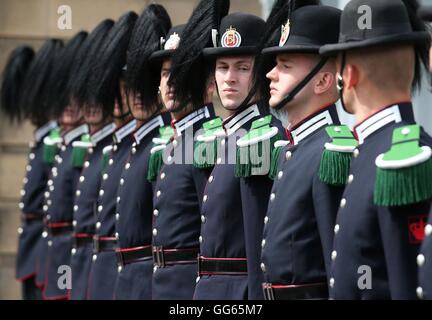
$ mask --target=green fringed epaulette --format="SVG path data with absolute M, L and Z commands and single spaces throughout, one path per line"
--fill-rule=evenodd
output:
M 193 162 L 194 166 L 201 169 L 206 168 L 210 168 L 214 166 L 216 162 L 218 155 L 218 137 L 225 136 L 225 134 L 222 126 L 223 122 L 221 118 L 218 117 L 203 124 L 204 134 L 197 137 L 197 141 L 195 141 L 194 146 L 194 158 Z
M 274 143 L 274 147 L 271 154 L 271 162 L 270 166 L 269 177 L 273 180 L 275 179 L 278 172 L 278 163 L 280 155 L 284 147 L 289 144 L 289 141 L 283 140 L 279 140 Z
M 247 134 L 237 141 L 236 162 L 235 173 L 236 177 L 246 177 L 269 174 L 271 165 L 271 155 L 276 141 L 281 139 L 278 128 L 270 126 L 272 119 L 272 115 L 268 115 L 253 122 L 251 129 Z
M 169 126 L 159 128 L 160 137 L 153 139 L 153 147 L 150 153 L 149 164 L 147 176 L 147 181 L 151 182 L 155 181 L 162 167 L 163 163 L 163 153 L 167 145 L 170 141 L 172 136 L 173 136 L 174 132 L 173 128 Z
M 325 129 L 328 135 L 333 141 L 330 143 L 326 143 L 324 147 L 325 149 L 322 155 L 319 170 L 319 177 L 322 182 L 334 186 L 342 186 L 346 184 L 348 179 L 352 155 L 358 144 L 358 143 L 348 126 L 341 125 L 339 126 L 329 126 Z
M 43 150 L 43 161 L 51 166 L 54 162 L 55 156 L 56 156 L 59 150 L 59 145 L 62 141 L 61 135 L 60 132 L 60 128 L 55 128 L 50 131 L 50 133 L 48 136 L 44 138 L 43 143 L 44 143 Z
M 72 151 L 72 165 L 77 168 L 81 168 L 83 167 L 86 155 L 89 148 L 92 147 L 92 143 L 90 141 L 90 135 L 88 134 L 83 134 L 80 141 L 76 141 L 72 143 L 73 150 Z
M 432 152 L 430 147 L 426 146 L 420 147 L 419 143 L 421 130 L 419 125 L 408 125 L 394 130 L 392 140 L 392 145 L 389 151 L 378 156 L 375 162 L 377 169 L 375 184 L 374 203 L 379 206 L 400 206 L 417 203 L 427 200 L 432 198 L 432 162 L 431 158 Z
M 102 156 L 101 171 L 102 176 L 105 172 L 110 158 L 110 154 L 114 146 L 110 145 L 105 147 L 104 148 L 102 152 Z

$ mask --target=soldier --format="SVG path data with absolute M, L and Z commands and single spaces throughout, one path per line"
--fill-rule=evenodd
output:
M 37 53 L 26 77 L 33 80 L 25 80 L 26 90 L 27 94 L 21 97 L 22 110 L 27 110 L 28 118 L 33 119 L 40 119 L 45 122 L 52 118 L 50 111 L 52 106 L 47 100 L 48 93 L 51 89 L 47 84 L 50 72 L 52 74 L 54 60 L 57 54 L 62 50 L 63 42 L 59 40 L 49 39 Z M 29 164 L 27 174 L 30 175 L 41 175 L 45 183 L 44 187 L 38 187 L 38 192 L 42 192 L 42 198 L 39 199 L 41 207 L 42 213 L 42 219 L 45 220 L 45 212 L 43 211 L 44 197 L 44 191 L 47 191 L 47 182 L 50 172 L 43 171 L 44 169 L 33 170 L 33 167 L 44 167 L 47 171 L 52 167 L 54 159 L 58 149 L 56 144 L 62 141 L 59 135 L 59 128 L 56 126 L 44 137 L 39 146 L 41 150 L 43 165 L 39 164 L 40 159 L 37 161 L 36 152 L 32 164 Z M 45 265 L 45 259 L 47 247 L 46 233 L 38 230 L 38 240 L 31 243 L 35 246 L 35 281 L 38 288 L 42 290 L 44 285 Z M 27 190 L 27 185 L 31 179 L 27 177 L 27 182 L 24 187 L 25 197 L 31 199 L 38 199 L 31 196 L 35 191 Z M 18 252 L 18 259 L 21 259 L 21 250 L 19 247 Z M 23 252 L 26 257 L 31 257 L 30 253 L 28 256 Z M 33 186 L 33 182 L 29 186 Z
M 26 168 L 26 173 L 20 206 L 23 211 L 23 222 L 18 249 L 17 262 L 17 277 L 28 277 L 27 286 L 31 280 L 36 281 L 36 277 L 31 277 L 27 272 L 32 271 L 35 276 L 41 273 L 39 269 L 39 261 L 44 252 L 43 247 L 46 243 L 42 237 L 44 215 L 42 210 L 44 195 L 51 165 L 47 160 L 43 141 L 57 125 L 55 122 L 50 122 L 49 105 L 46 98 L 48 89 L 47 80 L 53 68 L 54 59 L 61 49 L 63 44 L 60 40 L 50 39 L 40 48 L 33 60 L 26 74 L 20 90 L 26 94 L 21 96 L 16 95 L 15 99 L 19 98 L 22 112 L 24 116 L 41 129 L 35 132 L 35 140 L 30 146 L 29 162 Z M 22 297 L 33 294 L 33 298 L 42 298 L 41 292 L 30 288 L 30 292 L 25 293 Z M 7 101 L 2 102 L 3 107 L 9 105 Z
M 37 250 L 36 252 L 38 242 L 43 229 L 43 220 L 42 207 L 43 191 L 45 187 L 50 167 L 43 162 L 43 139 L 57 123 L 49 122 L 47 117 L 42 112 L 41 117 L 34 117 L 33 125 L 37 128 L 34 133 L 34 142 L 31 143 L 28 164 L 29 167 L 38 169 L 28 171 L 24 180 L 24 186 L 21 192 L 22 196 L 21 201 L 19 206 L 22 213 L 21 218 L 21 226 L 18 230 L 19 237 L 17 258 L 16 265 L 16 277 L 22 284 L 22 298 L 25 300 L 41 300 L 41 291 L 35 286 L 35 273 Z M 1 92 L 1 101 L 0 105 L 5 115 L 13 122 L 21 123 L 24 117 L 24 113 L 20 106 L 19 101 L 23 93 L 23 83 L 30 65 L 33 60 L 35 54 L 33 49 L 24 45 L 16 48 L 10 54 L 2 75 Z
M 432 299 L 432 215 L 429 211 L 429 218 L 426 225 L 424 229 L 424 233 L 425 237 L 422 244 L 421 248 L 420 253 L 417 257 L 418 271 L 418 285 L 417 292 L 425 299 Z M 419 14 L 422 19 L 426 21 L 432 21 L 432 6 L 424 6 L 419 9 Z M 432 72 L 432 67 L 428 69 Z
M 201 22 L 212 12 L 219 10 L 215 1 L 201 1 L 195 9 L 186 25 L 173 28 L 169 33 L 164 44 L 164 49 L 153 54 L 153 60 L 161 70 L 160 93 L 161 99 L 166 108 L 171 114 L 173 132 L 167 128 L 163 133 L 165 141 L 153 148 L 152 163 L 160 155 L 159 165 L 149 165 L 156 170 L 149 172 L 149 178 L 156 180 L 155 185 L 156 193 L 153 200 L 153 256 L 154 266 L 152 299 L 192 299 L 194 293 L 197 268 L 196 259 L 199 252 L 200 212 L 201 201 L 209 172 L 193 167 L 193 141 L 195 133 L 199 130 L 204 122 L 214 117 L 214 110 L 212 102 L 213 84 L 205 71 L 206 65 L 200 53 L 202 47 L 208 46 L 211 41 L 211 29 L 201 27 Z M 206 74 L 201 80 L 187 81 L 185 79 L 199 79 L 195 76 L 201 73 Z M 207 23 L 216 23 L 210 17 Z
M 158 49 L 161 37 L 165 37 L 171 26 L 171 21 L 165 9 L 161 5 L 152 4 L 145 9 L 136 22 L 129 45 L 127 57 L 126 84 L 130 96 L 129 101 L 131 113 L 136 120 L 136 127 L 133 133 L 133 143 L 128 155 L 121 177 L 116 199 L 116 231 L 115 235 L 119 246 L 117 250 L 118 274 L 114 292 L 115 299 L 151 299 L 152 260 L 151 245 L 152 211 L 153 187 L 147 180 L 148 165 L 153 138 L 158 134 L 158 130 L 166 124 L 168 120 L 166 116 L 162 115 L 157 98 L 157 86 L 159 82 L 159 72 L 152 69 L 149 60 L 150 55 Z
M 106 81 L 115 87 L 109 90 L 104 90 L 104 94 L 109 100 L 107 113 L 112 113 L 116 129 L 111 139 L 111 145 L 104 149 L 104 166 L 101 173 L 102 181 L 98 192 L 97 207 L 95 230 L 96 234 L 93 238 L 93 252 L 94 256 L 88 281 L 88 292 L 87 299 L 105 300 L 113 299 L 114 289 L 117 276 L 117 260 L 115 250 L 117 246 L 117 241 L 115 237 L 115 219 L 120 216 L 116 213 L 116 201 L 117 191 L 121 175 L 133 142 L 132 132 L 136 129 L 136 122 L 132 117 L 128 104 L 124 79 L 125 75 L 126 52 L 129 42 L 123 37 L 117 37 L 103 55 L 107 58 L 101 63 L 101 70 L 108 70 L 104 77 Z M 109 106 L 114 103 L 113 111 Z
M 88 130 L 87 125 L 83 123 L 82 113 L 79 106 L 76 102 L 69 99 L 69 92 L 66 88 L 75 58 L 86 36 L 84 33 L 79 33 L 69 41 L 56 60 L 55 67 L 48 82 L 51 92 L 50 104 L 55 117 L 60 117 L 62 140 L 59 153 L 55 157 L 56 161 L 51 171 L 50 178 L 47 183 L 48 189 L 45 193 L 45 200 L 43 209 L 46 214 L 46 230 L 48 234 L 48 246 L 45 260 L 44 299 L 67 299 L 71 281 L 70 272 L 70 255 L 72 247 L 72 227 L 74 195 L 81 169 L 74 166 L 75 154 L 73 150 L 73 143 L 81 138 Z
M 90 136 L 77 147 L 82 154 L 80 166 L 83 166 L 80 179 L 84 182 L 79 183 L 75 196 L 74 211 L 74 246 L 72 250 L 72 256 L 71 263 L 73 279 L 71 294 L 71 299 L 86 299 L 87 295 L 89 274 L 92 263 L 93 247 L 93 237 L 95 233 L 96 217 L 101 207 L 96 205 L 99 193 L 99 189 L 105 165 L 103 151 L 112 141 L 111 136 L 115 126 L 111 121 L 111 116 L 118 85 L 117 81 L 112 81 L 112 74 L 121 73 L 125 58 L 128 43 L 137 15 L 131 11 L 122 16 L 104 37 L 99 46 L 87 54 L 86 62 L 90 69 L 82 69 L 89 74 L 83 76 L 81 72 L 78 81 L 86 81 L 88 95 L 83 100 L 84 121 L 88 124 Z
M 430 38 L 423 24 L 417 17 L 413 7 L 417 6 L 416 1 L 386 0 L 351 0 L 342 12 L 339 43 L 322 46 L 319 52 L 325 55 L 337 55 L 338 86 L 344 108 L 355 115 L 357 123 L 353 131 L 359 145 L 354 151 L 346 189 L 341 200 L 336 222 L 329 283 L 330 297 L 334 299 L 416 299 L 417 273 L 416 257 L 424 234 L 423 229 L 426 221 L 432 195 L 431 139 L 415 121 L 411 101 L 413 85 L 419 83 L 421 59 L 426 66 Z M 360 14 L 362 8 L 370 8 L 371 15 Z M 417 294 L 422 297 L 422 291 L 418 289 Z
M 195 9 L 186 25 L 173 28 L 168 35 L 164 44 L 164 49 L 154 54 L 153 59 L 161 68 L 160 95 L 164 105 L 171 114 L 174 132 L 165 133 L 168 139 L 160 145 L 155 147 L 152 152 L 162 147 L 162 150 L 155 152 L 152 159 L 163 152 L 164 164 L 159 165 L 149 177 L 156 180 L 155 186 L 156 194 L 153 205 L 153 259 L 154 263 L 153 284 L 153 299 L 192 299 L 195 288 L 195 282 L 197 269 L 196 258 L 199 252 L 200 212 L 201 201 L 209 172 L 193 167 L 192 151 L 187 148 L 193 146 L 194 135 L 200 128 L 204 122 L 214 117 L 214 111 L 212 102 L 213 86 L 205 69 L 205 63 L 200 53 L 202 47 L 209 45 L 211 30 L 200 25 L 209 9 L 212 13 L 220 10 L 214 1 L 201 1 Z M 204 35 L 206 39 L 196 40 Z M 185 79 L 195 79 L 186 83 Z M 185 96 L 192 97 L 189 101 Z M 202 86 L 197 88 L 192 86 Z
M 323 44 L 338 42 L 340 10 L 329 6 L 312 5 L 299 6 L 300 2 L 291 1 L 284 8 L 287 18 L 277 30 L 279 37 L 278 45 L 269 47 L 263 50 L 264 55 L 273 57 L 273 69 L 266 75 L 270 82 L 270 106 L 278 110 L 282 109 L 288 113 L 289 123 L 287 129 L 288 141 L 284 143 L 278 142 L 281 146 L 277 153 L 275 177 L 266 216 L 262 244 L 261 268 L 266 281 L 263 285 L 264 297 L 269 300 L 308 299 L 328 299 L 328 293 L 326 272 L 330 266 L 330 256 L 333 237 L 333 229 L 338 206 L 347 176 L 340 179 L 338 176 L 322 177 L 321 167 L 337 165 L 333 163 L 326 163 L 323 156 L 324 146 L 332 142 L 329 130 L 350 132 L 347 128 L 341 129 L 335 104 L 338 99 L 336 87 L 336 67 L 334 59 L 323 58 L 319 57 L 319 49 Z M 339 178 L 339 182 L 335 180 L 325 178 Z
M 265 28 L 265 22 L 260 18 L 249 14 L 233 13 L 223 18 L 220 24 L 212 31 L 219 36 L 214 39 L 212 47 L 203 49 L 204 56 L 213 63 L 215 80 L 221 102 L 228 115 L 215 130 L 198 137 L 198 141 L 206 143 L 211 140 L 217 156 L 213 160 L 214 167 L 206 184 L 201 211 L 200 255 L 198 259 L 198 280 L 193 299 L 246 299 L 248 295 L 248 269 L 243 216 L 249 213 L 244 211 L 243 204 L 251 202 L 249 209 L 255 210 L 253 194 L 248 192 L 248 198 L 244 195 L 240 177 L 245 175 L 242 167 L 236 159 L 236 139 L 245 135 L 255 121 L 268 113 L 268 107 L 258 101 L 257 96 L 251 95 L 254 63 L 258 45 Z M 271 122 L 266 120 L 265 126 L 269 126 Z M 207 129 L 208 122 L 203 128 Z

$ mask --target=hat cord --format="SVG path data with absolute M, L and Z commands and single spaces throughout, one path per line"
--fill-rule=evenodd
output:
M 311 80 L 318 72 L 322 69 L 329 59 L 329 57 L 322 57 L 320 61 L 311 71 L 294 89 L 278 104 L 274 107 L 277 111 L 283 108 L 287 103 L 291 102 L 294 98 Z

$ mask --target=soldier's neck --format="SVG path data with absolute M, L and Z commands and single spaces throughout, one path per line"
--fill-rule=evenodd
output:
M 323 99 L 310 101 L 304 104 L 300 104 L 291 106 L 289 106 L 285 109 L 288 113 L 289 120 L 288 129 L 292 128 L 299 124 L 302 121 L 311 115 L 326 107 L 336 103 L 336 101 L 333 97 L 328 99 Z
M 113 121 L 117 128 L 119 128 L 121 127 L 132 120 L 133 118 L 132 114 L 127 115 L 129 116 L 114 118 L 114 120 Z
M 370 95 L 365 95 L 361 97 L 356 96 L 352 107 L 357 123 L 360 123 L 372 115 L 378 112 L 384 108 L 388 106 L 411 101 L 411 93 L 391 92 L 388 93 L 380 93 L 378 94 L 370 93 Z

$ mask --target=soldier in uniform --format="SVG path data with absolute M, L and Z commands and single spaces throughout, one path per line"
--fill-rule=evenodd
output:
M 81 75 L 80 80 L 86 80 L 88 96 L 83 101 L 84 120 L 88 124 L 90 136 L 77 147 L 82 153 L 82 161 L 79 165 L 83 167 L 80 179 L 84 179 L 79 184 L 75 195 L 74 212 L 74 246 L 72 250 L 71 266 L 73 278 L 71 294 L 71 299 L 86 299 L 87 295 L 89 274 L 92 263 L 93 247 L 93 237 L 95 233 L 96 217 L 101 207 L 96 205 L 105 164 L 103 151 L 112 141 L 111 136 L 115 126 L 111 121 L 111 116 L 119 81 L 113 81 L 113 75 L 121 73 L 125 60 L 127 47 L 131 33 L 137 17 L 136 13 L 128 12 L 121 17 L 111 29 L 99 46 L 88 55 L 85 62 L 91 68 L 87 69 L 88 75 Z
M 250 177 L 238 159 L 239 151 L 236 146 L 237 138 L 243 137 L 253 124 L 263 122 L 270 131 L 278 133 L 278 129 L 270 126 L 271 118 L 259 120 L 262 116 L 268 115 L 268 107 L 259 101 L 255 95 L 251 94 L 254 65 L 257 48 L 265 29 L 265 22 L 260 18 L 250 14 L 234 13 L 224 17 L 212 33 L 218 35 L 214 40 L 211 48 L 204 48 L 203 54 L 213 66 L 215 80 L 221 102 L 228 115 L 214 132 L 197 138 L 205 142 L 214 136 L 214 147 L 217 151 L 213 167 L 205 188 L 201 213 L 200 255 L 198 259 L 198 276 L 194 299 L 248 299 L 248 266 L 245 236 L 244 217 L 250 213 L 245 211 L 251 209 L 251 213 L 254 217 L 259 209 L 261 197 L 254 199 L 254 191 L 242 183 L 241 177 Z M 260 181 L 258 176 L 248 181 L 253 182 L 258 189 L 262 187 L 264 193 L 267 181 Z M 256 298 L 256 294 L 252 293 L 250 298 Z M 253 228 L 246 233 L 253 232 Z
M 342 12 L 339 43 L 326 45 L 319 50 L 322 55 L 337 55 L 338 86 L 344 108 L 356 117 L 357 123 L 353 132 L 360 145 L 354 150 L 347 185 L 340 203 L 336 222 L 329 280 L 329 294 L 332 299 L 414 299 L 423 295 L 422 289 L 417 290 L 417 269 L 416 260 L 432 198 L 431 139 L 415 121 L 411 102 L 412 87 L 420 81 L 421 58 L 424 64 L 428 65 L 427 61 L 430 38 L 414 9 L 417 5 L 415 1 L 387 0 L 351 0 Z M 360 12 L 366 5 L 373 14 L 364 16 Z
M 102 179 L 95 208 L 97 208 L 95 230 L 96 234 L 93 238 L 93 254 L 92 263 L 88 281 L 88 290 L 87 299 L 106 300 L 113 299 L 114 289 L 118 271 L 116 254 L 117 242 L 115 235 L 115 221 L 120 217 L 116 212 L 116 198 L 121 174 L 130 151 L 133 140 L 132 133 L 135 129 L 136 125 L 128 106 L 127 96 L 124 79 L 126 68 L 126 50 L 129 43 L 118 37 L 103 56 L 110 57 L 115 54 L 115 59 L 105 59 L 103 63 L 109 71 L 105 76 L 105 80 L 115 87 L 108 91 L 104 90 L 105 94 L 110 100 L 108 105 L 114 102 L 114 108 L 106 111 L 112 113 L 116 129 L 111 138 L 111 145 L 103 149 L 104 164 L 101 174 Z
M 154 62 L 161 69 L 160 95 L 165 108 L 171 113 L 173 133 L 168 127 L 164 133 L 167 139 L 159 145 L 154 145 L 152 161 L 159 155 L 163 161 L 159 166 L 149 166 L 156 169 L 149 173 L 149 178 L 155 180 L 155 194 L 153 200 L 153 254 L 154 268 L 152 288 L 152 299 L 192 299 L 194 293 L 197 268 L 196 259 L 199 253 L 200 211 L 204 189 L 208 176 L 208 170 L 201 170 L 193 166 L 193 138 L 204 122 L 215 117 L 212 101 L 214 87 L 205 70 L 206 65 L 200 53 L 201 49 L 211 42 L 211 29 L 201 29 L 201 24 L 210 12 L 220 10 L 215 1 L 201 1 L 185 26 L 174 27 L 169 33 L 163 48 L 152 56 Z M 191 81 L 185 79 L 194 79 L 198 73 L 207 74 L 203 79 Z M 214 23 L 210 17 L 208 23 Z
M 44 193 L 45 199 L 43 209 L 46 214 L 46 232 L 48 233 L 44 283 L 44 299 L 52 300 L 67 299 L 71 283 L 70 272 L 70 257 L 72 246 L 72 235 L 73 205 L 75 192 L 81 169 L 74 165 L 75 155 L 73 151 L 73 144 L 89 131 L 87 125 L 83 123 L 82 113 L 79 106 L 76 102 L 69 99 L 68 82 L 77 55 L 87 35 L 81 32 L 70 40 L 60 54 L 56 57 L 55 66 L 48 83 L 52 93 L 51 105 L 54 116 L 60 118 L 62 140 L 60 150 L 56 156 L 47 185 L 49 189 Z
M 18 248 L 17 261 L 17 278 L 27 278 L 26 285 L 30 286 L 31 291 L 24 294 L 24 299 L 31 298 L 26 295 L 31 295 L 35 298 L 42 298 L 41 290 L 35 291 L 30 283 L 32 279 L 36 285 L 36 275 L 40 274 L 40 260 L 44 255 L 46 243 L 42 236 L 44 215 L 42 211 L 44 195 L 51 165 L 45 158 L 44 140 L 57 125 L 55 122 L 50 122 L 49 108 L 46 97 L 48 88 L 47 81 L 53 68 L 54 58 L 62 48 L 63 43 L 59 40 L 50 39 L 38 51 L 26 74 L 20 91 L 26 93 L 22 96 L 16 95 L 15 99 L 20 98 L 20 109 L 25 117 L 40 128 L 35 132 L 35 139 L 30 146 L 29 162 L 26 168 L 27 173 L 24 179 L 24 186 L 21 192 L 22 196 L 20 207 L 23 212 L 23 220 Z M 6 87 L 2 87 L 2 95 L 6 93 Z M 5 101 L 1 104 L 6 107 L 9 102 Z M 33 273 L 33 278 L 29 273 Z
M 22 196 L 19 207 L 22 212 L 21 221 L 21 225 L 18 231 L 19 236 L 17 260 L 16 263 L 16 277 L 22 284 L 22 298 L 25 300 L 37 300 L 41 299 L 41 292 L 36 286 L 35 281 L 37 246 L 43 227 L 42 201 L 44 188 L 45 188 L 49 170 L 49 166 L 43 162 L 43 139 L 57 123 L 49 122 L 45 114 L 41 113 L 41 117 L 34 117 L 33 125 L 37 128 L 34 133 L 34 140 L 30 145 L 30 150 L 28 162 L 28 166 L 35 170 L 28 171 L 24 180 L 24 186 L 21 192 Z M 11 52 L 2 75 L 1 92 L 1 109 L 6 116 L 13 122 L 21 123 L 24 117 L 24 113 L 20 105 L 20 100 L 23 93 L 23 83 L 30 65 L 33 60 L 35 54 L 33 49 L 24 45 L 16 48 Z
M 114 291 L 114 299 L 151 299 L 151 284 L 153 268 L 151 245 L 153 185 L 146 180 L 152 140 L 156 136 L 160 128 L 168 122 L 167 116 L 162 115 L 158 102 L 157 90 L 159 72 L 152 69 L 149 60 L 151 54 L 159 48 L 160 38 L 165 36 L 171 26 L 171 21 L 165 9 L 161 5 L 152 4 L 145 9 L 136 22 L 128 48 L 127 61 L 127 68 L 125 76 L 130 108 L 133 116 L 136 120 L 136 127 L 133 133 L 133 142 L 120 178 L 120 182 L 116 198 L 116 219 L 115 234 L 119 247 L 116 252 L 118 265 L 118 275 Z
M 432 214 L 430 210 L 429 217 L 424 229 L 424 238 L 419 255 L 417 256 L 418 272 L 418 285 L 417 292 L 422 294 L 422 298 L 430 300 L 432 299 Z M 424 6 L 419 9 L 419 16 L 424 20 L 429 22 L 432 21 L 432 6 Z M 428 69 L 432 72 L 432 67 Z M 429 51 L 432 52 L 432 49 Z
M 338 99 L 336 87 L 336 68 L 334 59 L 323 58 L 319 57 L 319 47 L 327 43 L 338 42 L 340 10 L 332 7 L 316 5 L 298 6 L 293 2 L 285 8 L 288 17 L 277 31 L 280 36 L 279 45 L 263 49 L 263 54 L 273 57 L 273 69 L 266 74 L 270 82 L 270 107 L 277 109 L 282 109 L 288 113 L 289 123 L 287 129 L 288 142 L 282 143 L 276 160 L 277 168 L 266 216 L 262 244 L 261 268 L 264 273 L 265 280 L 263 284 L 264 296 L 268 300 L 307 299 L 326 299 L 328 295 L 326 271 L 330 266 L 330 255 L 337 209 L 346 180 L 327 182 L 320 174 L 320 168 L 323 164 L 322 156 L 325 144 L 331 142 L 326 128 L 341 130 L 335 104 Z

